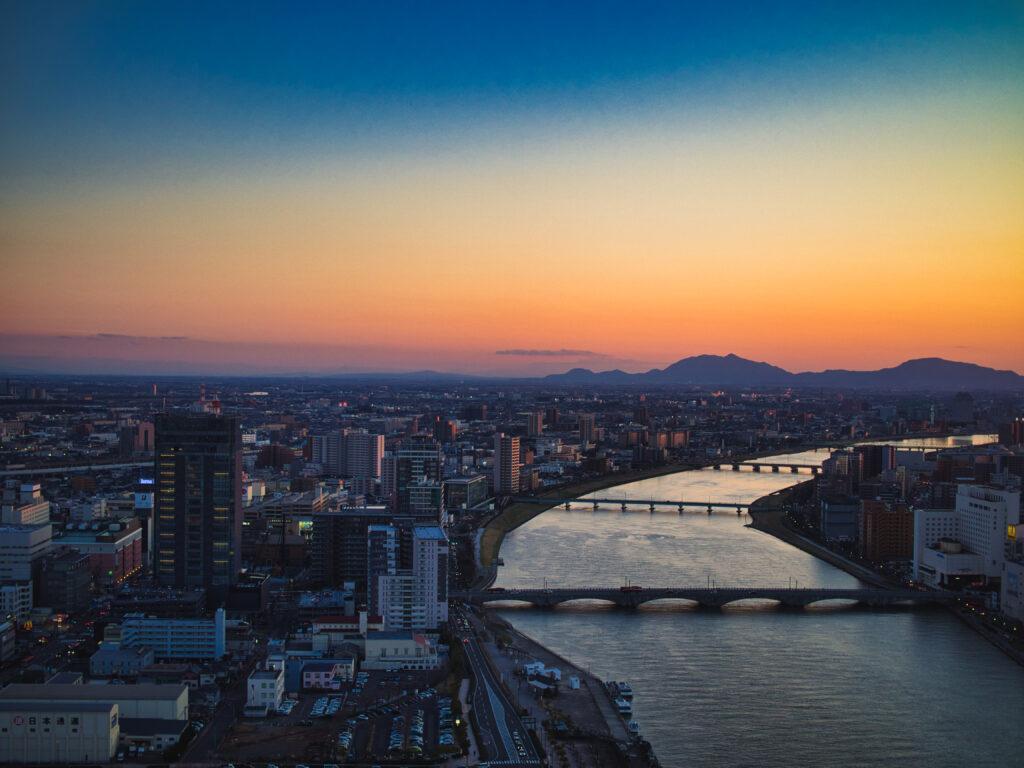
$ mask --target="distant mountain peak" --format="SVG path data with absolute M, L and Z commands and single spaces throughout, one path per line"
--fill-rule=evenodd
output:
M 547 376 L 546 380 L 556 382 L 602 384 L 664 384 L 747 387 L 784 386 L 894 390 L 1024 390 L 1024 378 L 1013 371 L 993 369 L 976 364 L 952 361 L 937 357 L 914 358 L 892 367 L 871 371 L 832 369 L 819 372 L 792 373 L 771 363 L 749 360 L 732 352 L 725 355 L 703 354 L 683 358 L 661 369 L 655 368 L 642 373 L 631 374 L 618 370 L 595 373 L 589 369 L 575 368 L 565 373 Z

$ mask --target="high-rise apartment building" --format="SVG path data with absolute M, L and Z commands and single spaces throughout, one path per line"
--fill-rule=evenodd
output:
M 520 488 L 521 460 L 520 455 L 520 438 L 516 436 L 510 436 L 499 432 L 494 439 L 494 454 L 493 481 L 495 494 L 514 494 L 519 492 Z
M 205 413 L 161 414 L 156 419 L 155 444 L 155 467 L 154 576 L 160 585 L 184 588 L 203 587 L 212 606 L 222 603 L 229 587 L 235 580 L 241 564 L 241 483 L 242 477 L 240 424 L 237 418 Z
M 426 437 L 414 437 L 404 441 L 395 453 L 395 489 L 391 504 L 397 517 L 409 516 L 423 523 L 431 522 L 439 525 L 444 522 L 444 455 L 436 441 Z
M 379 606 L 387 630 L 435 630 L 448 619 L 448 568 L 449 546 L 443 530 L 438 526 L 415 526 L 412 532 L 412 561 L 410 567 L 399 567 L 391 574 L 379 576 L 376 580 L 377 594 L 374 604 Z
M 874 561 L 885 561 L 897 559 L 910 559 L 913 555 L 913 541 L 914 519 L 913 513 L 904 505 L 887 503 L 880 500 L 863 500 L 858 521 L 859 527 L 858 541 L 862 557 Z
M 586 444 L 595 442 L 595 416 L 591 414 L 580 413 L 577 418 L 580 442 Z
M 314 435 L 311 439 L 311 460 L 321 464 L 328 473 L 348 479 L 348 484 L 355 492 L 363 494 L 371 492 L 375 483 L 381 476 L 381 465 L 384 454 L 384 436 L 361 430 L 345 429 L 321 435 Z
M 390 524 L 369 525 L 366 532 L 367 554 L 366 563 L 367 567 L 366 576 L 368 613 L 372 616 L 383 616 L 386 608 L 382 603 L 384 593 L 381 588 L 382 580 L 396 575 L 398 568 L 398 534 L 395 527 Z

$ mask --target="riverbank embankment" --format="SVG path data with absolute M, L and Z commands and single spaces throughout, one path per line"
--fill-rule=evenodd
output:
M 569 726 L 569 731 L 554 743 L 564 743 L 564 765 L 603 767 L 615 765 L 634 768 L 659 765 L 650 745 L 630 736 L 623 719 L 613 705 L 603 682 L 585 670 L 516 629 L 502 618 L 488 611 L 484 615 L 490 632 L 501 641 L 501 648 L 494 644 L 486 644 L 492 660 L 502 679 L 516 687 L 511 694 L 538 721 L 560 721 Z M 547 668 L 559 668 L 562 677 L 558 695 L 552 699 L 532 695 L 525 691 L 519 692 L 524 680 L 516 674 L 525 662 L 541 661 Z M 573 677 L 579 680 L 579 688 L 569 687 L 568 682 Z
M 760 452 L 755 454 L 721 457 L 712 457 L 702 461 L 682 463 L 674 463 L 647 468 L 614 473 L 552 488 L 538 495 L 538 499 L 551 498 L 555 499 L 576 498 L 607 488 L 687 471 L 695 471 L 725 463 L 739 463 L 816 449 L 816 446 L 789 446 L 770 452 Z M 532 503 L 512 503 L 486 523 L 480 538 L 478 561 L 484 570 L 492 573 L 505 536 L 542 513 L 558 505 L 555 501 L 549 504 Z
M 812 479 L 761 497 L 751 504 L 749 511 L 752 521 L 748 527 L 773 536 L 778 539 L 832 565 L 862 581 L 873 586 L 888 588 L 894 585 L 875 572 L 836 553 L 797 532 L 785 523 L 786 505 L 791 503 L 808 489 Z
M 752 520 L 748 527 L 771 535 L 840 569 L 864 582 L 883 588 L 890 588 L 897 586 L 879 574 L 832 551 L 822 545 L 807 538 L 787 525 L 785 517 L 785 506 L 797 497 L 806 484 L 802 483 L 768 495 L 757 500 L 749 507 Z M 987 624 L 970 610 L 959 605 L 950 605 L 946 608 L 972 629 L 1017 663 L 1024 666 L 1024 652 L 994 628 Z
M 488 522 L 484 529 L 480 542 L 480 563 L 486 569 L 492 568 L 497 560 L 502 542 L 507 534 L 528 522 L 538 515 L 556 506 L 557 502 L 547 503 L 512 503 Z M 633 482 L 699 468 L 703 465 L 691 465 L 671 464 L 642 470 L 614 473 L 554 488 L 538 495 L 538 500 L 548 497 L 556 499 L 574 498 L 607 488 Z

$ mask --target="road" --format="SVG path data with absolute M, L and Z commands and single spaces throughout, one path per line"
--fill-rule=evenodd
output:
M 182 762 L 193 763 L 206 762 L 216 759 L 216 753 L 228 732 L 244 709 L 247 693 L 247 677 L 262 657 L 253 657 L 243 668 L 237 680 L 227 689 L 223 691 L 221 701 L 213 716 L 203 729 L 190 743 L 181 759 Z
M 478 624 L 468 613 L 459 610 L 458 615 L 467 622 L 468 629 L 456 631 L 462 643 L 474 680 L 472 703 L 478 726 L 481 750 L 490 756 L 488 763 L 492 765 L 539 765 L 540 761 L 526 728 L 502 688 L 485 656 L 485 652 L 477 636 Z

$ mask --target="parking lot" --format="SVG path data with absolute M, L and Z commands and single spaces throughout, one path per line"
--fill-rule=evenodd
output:
M 221 756 L 225 761 L 240 763 L 344 762 L 349 761 L 389 763 L 431 758 L 457 750 L 450 702 L 439 701 L 439 695 L 431 688 L 444 674 L 439 671 L 359 672 L 354 681 L 342 685 L 339 690 L 307 692 L 289 698 L 281 709 L 264 719 L 239 720 L 222 745 Z
M 403 760 L 438 757 L 457 751 L 451 700 L 440 696 L 430 688 L 419 694 L 406 697 L 395 704 L 379 706 L 346 721 L 339 733 L 338 757 L 359 760 Z

